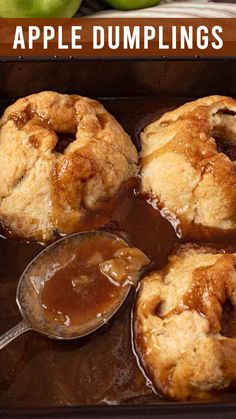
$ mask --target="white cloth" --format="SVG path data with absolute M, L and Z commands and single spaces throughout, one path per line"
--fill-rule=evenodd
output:
M 210 0 L 162 0 L 160 4 L 154 7 L 139 10 L 123 12 L 116 10 L 108 9 L 105 4 L 100 0 L 85 0 L 80 10 L 80 15 L 89 15 L 93 17 L 132 17 L 143 18 L 147 17 L 160 18 L 181 18 L 188 17 L 192 18 L 201 17 L 199 18 L 210 17 L 225 18 L 236 17 L 236 3 L 215 3 Z

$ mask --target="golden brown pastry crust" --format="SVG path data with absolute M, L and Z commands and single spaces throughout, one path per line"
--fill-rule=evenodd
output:
M 212 391 L 224 389 L 234 382 L 236 378 L 236 338 L 228 338 L 221 334 L 222 305 L 228 300 L 236 307 L 236 254 L 229 254 L 217 253 L 208 249 L 190 248 L 184 247 L 175 255 L 171 256 L 166 267 L 159 271 L 152 273 L 143 279 L 136 303 L 134 317 L 134 325 L 136 348 L 147 371 L 158 391 L 170 398 L 181 400 L 206 396 Z
M 118 123 L 104 108 L 98 101 L 74 95 L 64 95 L 53 92 L 42 92 L 19 100 L 7 108 L 1 120 L 0 143 L 0 217 L 6 227 L 21 237 L 39 240 L 44 242 L 52 239 L 55 232 L 68 233 L 75 231 L 81 218 L 86 210 L 94 210 L 103 200 L 111 197 L 117 191 L 121 184 L 129 178 L 136 175 L 137 152 L 129 137 Z M 62 152 L 55 150 L 58 140 L 57 133 L 65 134 L 74 139 Z
M 141 156 L 142 178 L 142 191 L 157 199 L 158 203 L 181 221 L 182 235 L 194 238 L 194 226 L 198 225 L 209 228 L 219 229 L 223 232 L 236 229 L 236 111 L 236 100 L 227 97 L 217 96 L 211 96 L 188 103 L 173 111 L 165 114 L 158 120 L 146 127 L 141 134 L 142 151 Z

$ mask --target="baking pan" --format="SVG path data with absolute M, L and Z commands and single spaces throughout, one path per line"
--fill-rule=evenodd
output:
M 20 338 L 9 346 L 7 357 L 0 353 L 0 418 L 94 418 L 111 417 L 140 418 L 151 417 L 178 418 L 183 417 L 200 418 L 236 418 L 236 393 L 233 388 L 207 401 L 182 403 L 169 402 L 154 394 L 150 388 L 146 391 L 142 390 L 144 378 L 138 366 L 131 347 L 126 351 L 122 341 L 116 345 L 120 356 L 116 359 L 129 362 L 127 375 L 119 366 L 114 370 L 110 357 L 105 366 L 109 382 L 109 373 L 114 376 L 113 388 L 106 390 L 104 380 L 99 379 L 99 370 L 93 362 L 93 354 L 86 349 L 97 346 L 87 340 L 72 344 L 53 342 L 49 349 L 47 338 L 31 334 Z M 64 93 L 75 93 L 97 98 L 110 110 L 131 136 L 137 147 L 139 147 L 138 134 L 142 128 L 159 114 L 190 99 L 211 94 L 220 94 L 236 96 L 236 61 L 232 60 L 206 61 L 181 61 L 177 62 L 151 61 L 108 61 L 22 62 L 0 62 L 0 102 L 1 112 L 10 103 L 19 97 L 45 90 L 53 90 Z M 24 266 L 38 250 L 37 245 L 31 246 L 14 241 L 11 245 L 15 256 L 9 261 L 9 251 L 7 242 L 2 239 L 0 243 L 0 278 L 3 274 L 3 267 L 10 272 L 10 282 L 0 282 L 0 333 L 17 323 L 18 315 L 14 299 L 17 279 Z M 70 361 L 79 348 L 84 354 L 83 360 L 87 360 L 87 370 L 91 367 L 91 377 L 87 373 L 89 396 L 79 397 L 75 396 L 84 384 L 73 380 L 73 376 L 84 364 L 80 362 L 70 367 Z M 116 333 L 119 341 L 119 320 L 128 319 L 125 340 L 130 339 L 129 320 L 131 305 L 128 301 L 116 320 Z M 112 352 L 112 340 L 105 329 L 98 339 L 103 342 L 104 349 L 110 342 Z M 104 398 L 96 398 L 91 389 L 99 393 L 101 384 L 104 385 Z M 6 301 L 3 294 L 8 292 L 6 287 L 10 287 L 10 299 Z M 22 246 L 24 247 L 24 261 L 20 257 Z M 61 399 L 57 396 L 60 392 L 64 395 Z M 26 350 L 28 359 L 23 358 Z M 57 359 L 61 368 L 58 372 Z M 54 392 L 56 385 L 59 390 Z M 52 372 L 57 369 L 56 374 Z

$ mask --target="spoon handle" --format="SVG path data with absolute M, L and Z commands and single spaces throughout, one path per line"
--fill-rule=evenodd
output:
M 22 320 L 22 321 L 8 331 L 0 337 L 0 350 L 2 349 L 12 341 L 19 336 L 30 329 L 30 327 L 26 324 L 24 320 Z

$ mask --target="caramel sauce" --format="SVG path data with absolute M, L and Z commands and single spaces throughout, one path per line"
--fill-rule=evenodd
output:
M 175 231 L 171 224 L 160 214 L 160 212 L 149 203 L 146 198 L 139 193 L 140 183 L 140 179 L 131 179 L 124 183 L 114 198 L 106 202 L 96 211 L 87 213 L 77 227 L 77 231 L 84 231 L 101 228 L 105 228 L 112 232 L 120 234 L 125 239 L 135 247 L 143 251 L 151 260 L 155 266 L 160 267 L 164 265 L 176 239 Z M 158 237 L 162 237 L 161 241 L 158 240 Z
M 160 400 L 146 384 L 146 380 L 139 368 L 132 349 L 131 326 L 130 319 L 134 293 L 129 299 L 116 317 L 103 330 L 96 332 L 89 337 L 71 342 L 56 342 L 32 332 L 20 337 L 0 352 L 0 406 L 47 406 L 80 405 L 115 403 L 156 403 Z M 86 216 L 79 227 L 80 231 L 101 228 L 118 234 L 134 246 L 141 249 L 158 267 L 164 266 L 176 240 L 175 232 L 169 222 L 138 193 L 139 180 L 130 180 L 122 187 L 113 200 L 104 203 L 103 208 Z M 0 333 L 3 333 L 19 321 L 20 317 L 15 301 L 16 288 L 20 276 L 26 266 L 42 249 L 42 245 L 31 242 L 25 243 L 14 237 L 3 228 L 0 240 Z M 52 305 L 62 302 L 53 300 L 53 287 L 50 288 L 47 304 Z M 75 322 L 78 312 L 69 313 Z M 108 293 L 113 290 L 107 283 Z M 68 297 L 70 298 L 71 290 L 69 286 Z M 58 292 L 62 296 L 62 286 Z M 90 313 L 83 311 L 83 316 Z M 68 313 L 69 307 L 64 310 Z M 61 309 L 60 303 L 57 308 Z
M 122 240 L 118 239 L 117 240 L 101 236 L 84 239 L 79 243 L 75 241 L 68 243 L 58 253 L 56 269 L 45 283 L 42 291 L 40 300 L 46 317 L 50 322 L 55 322 L 65 326 L 82 326 L 86 331 L 86 323 L 91 330 L 90 322 L 92 326 L 96 326 L 96 319 L 103 318 L 109 314 L 116 308 L 125 292 L 124 288 L 121 283 L 116 285 L 109 277 L 104 275 L 100 267 L 101 264 L 110 259 L 115 257 L 117 251 L 124 249 L 124 244 Z M 63 252 L 63 258 L 67 262 L 61 265 L 61 252 Z M 116 274 L 120 274 L 118 268 Z
M 195 310 L 204 317 L 208 319 L 211 333 L 221 333 L 223 324 L 225 330 L 225 320 L 222 319 L 223 307 L 227 300 L 232 297 L 232 283 L 229 281 L 232 274 L 232 266 L 234 266 L 235 258 L 231 255 L 222 255 L 221 258 L 211 266 L 203 267 L 199 267 L 193 271 L 192 278 L 192 282 L 187 292 L 185 293 L 172 313 L 179 314 L 186 310 Z M 169 313 L 162 317 L 168 317 L 170 313 Z M 231 305 L 231 313 L 234 311 Z M 234 337 L 236 334 L 236 329 L 234 332 Z M 226 312 L 229 313 L 229 307 Z M 227 316 L 225 311 L 225 317 Z
M 69 406 L 104 404 L 159 404 L 163 400 L 153 393 L 138 365 L 132 349 L 131 324 L 131 311 L 134 297 L 132 293 L 117 317 L 104 328 L 88 337 L 71 342 L 57 342 L 33 332 L 21 336 L 0 352 L 0 407 L 32 407 Z M 137 181 L 131 180 L 123 186 L 112 201 L 105 203 L 100 210 L 86 216 L 77 231 L 101 228 L 118 233 L 146 254 L 158 268 L 163 267 L 174 246 L 179 240 L 172 225 L 138 193 L 139 185 Z M 25 267 L 42 249 L 42 244 L 21 242 L 3 228 L 0 238 L 0 333 L 3 333 L 20 320 L 20 315 L 15 301 L 16 289 L 19 278 Z M 185 102 L 184 98 L 179 100 L 171 98 L 166 100 L 151 98 L 104 100 L 105 107 L 116 117 L 133 139 L 139 149 L 138 134 L 142 128 L 166 111 Z M 227 400 L 227 395 L 220 395 L 221 399 Z

